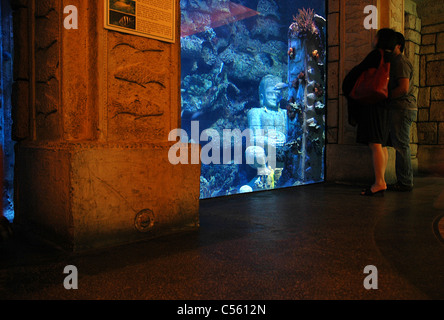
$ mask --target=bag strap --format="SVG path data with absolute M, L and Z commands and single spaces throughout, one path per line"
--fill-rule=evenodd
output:
M 385 60 L 384 62 L 384 50 L 380 48 L 379 50 L 381 54 L 380 67 L 384 64 Z

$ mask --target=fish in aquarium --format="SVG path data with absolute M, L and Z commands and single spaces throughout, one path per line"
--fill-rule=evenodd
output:
M 258 169 L 246 163 L 247 157 L 258 153 L 247 153 L 248 146 L 245 138 L 241 146 L 244 156 L 242 164 L 222 165 L 204 164 L 201 168 L 201 199 L 246 192 L 271 189 L 322 181 L 323 160 L 325 101 L 325 20 L 322 16 L 325 12 L 325 0 L 315 0 L 308 2 L 314 8 L 304 8 L 308 1 L 272 1 L 268 0 L 220 1 L 207 0 L 195 1 L 181 0 L 182 91 L 182 127 L 189 127 L 191 120 L 205 122 L 205 128 L 215 129 L 222 138 L 224 129 L 238 129 L 242 132 L 249 128 L 267 131 L 274 128 L 279 134 L 279 139 L 274 140 L 279 147 L 276 166 L 265 165 L 258 181 Z M 261 88 L 261 83 L 269 74 L 277 79 L 266 93 Z M 271 105 L 262 105 L 263 94 L 269 95 Z M 312 141 L 319 141 L 320 148 L 312 148 Z M 267 156 L 266 147 L 263 155 Z

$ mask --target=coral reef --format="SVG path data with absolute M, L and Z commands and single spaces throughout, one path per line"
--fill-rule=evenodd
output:
M 240 0 L 235 3 L 228 0 L 181 0 L 182 35 L 181 40 L 182 70 L 182 128 L 190 133 L 190 121 L 199 121 L 201 130 L 208 128 L 216 129 L 222 138 L 224 129 L 238 129 L 243 132 L 247 127 L 247 114 L 250 109 L 259 107 L 258 94 L 259 83 L 266 74 L 272 74 L 284 80 L 276 89 L 279 93 L 279 107 L 287 112 L 288 122 L 287 143 L 277 152 L 277 160 L 283 164 L 283 169 L 271 169 L 268 176 L 256 177 L 257 172 L 245 164 L 201 165 L 201 198 L 208 198 L 255 190 L 275 188 L 301 184 L 311 181 L 321 181 L 323 173 L 317 158 L 322 160 L 325 107 L 324 71 L 325 53 L 325 27 L 313 9 L 294 9 L 292 1 L 260 0 Z
M 300 37 L 306 37 L 312 35 L 318 35 L 319 33 L 318 27 L 316 26 L 314 18 L 315 14 L 313 9 L 306 9 L 302 8 L 304 9 L 299 9 L 298 15 L 294 17 L 294 21 L 289 28 L 291 38 L 296 36 Z
M 298 105 L 299 115 L 294 118 L 301 129 L 294 138 L 297 142 L 298 158 L 290 167 L 294 168 L 300 166 L 294 173 L 298 174 L 296 184 L 323 180 L 323 162 L 325 134 L 325 110 L 324 106 L 325 100 L 325 19 L 318 15 L 311 9 L 300 9 L 298 15 L 294 17 L 294 21 L 289 27 L 288 33 L 289 39 L 288 48 L 298 48 L 303 54 L 296 59 L 289 59 L 289 80 L 292 84 L 290 95 L 293 106 Z

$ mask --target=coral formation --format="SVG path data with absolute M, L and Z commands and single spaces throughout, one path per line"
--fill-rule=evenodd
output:
M 315 14 L 313 9 L 308 9 L 302 8 L 304 9 L 299 9 L 299 14 L 293 17 L 294 21 L 291 25 L 289 29 L 292 37 L 296 36 L 301 37 L 312 35 L 318 35 L 319 31 L 316 25 L 314 20 Z
M 190 135 L 190 121 L 200 121 L 200 129 L 213 128 L 222 135 L 223 129 L 238 129 L 243 132 L 247 127 L 247 114 L 250 109 L 259 107 L 258 94 L 259 83 L 266 74 L 272 74 L 283 80 L 275 86 L 279 109 L 287 114 L 288 131 L 285 144 L 276 154 L 277 160 L 283 164 L 283 169 L 271 168 L 269 174 L 257 177 L 257 172 L 246 164 L 201 165 L 201 199 L 243 192 L 296 185 L 322 179 L 322 169 L 317 158 L 322 159 L 325 106 L 324 71 L 325 53 L 325 19 L 316 15 L 314 10 L 304 8 L 294 11 L 292 0 L 243 0 L 237 3 L 227 0 L 181 0 L 182 35 L 181 40 L 182 72 L 182 128 Z M 242 16 L 237 14 L 242 6 L 247 7 L 243 12 L 256 15 Z M 245 154 L 246 144 L 241 151 Z M 320 3 L 324 0 L 313 0 Z

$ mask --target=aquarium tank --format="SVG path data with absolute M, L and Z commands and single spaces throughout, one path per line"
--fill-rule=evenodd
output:
M 8 1 L 2 1 L 0 5 L 0 58 L 1 62 L 0 83 L 0 145 L 1 173 L 3 182 L 2 205 L 0 215 L 3 214 L 12 223 L 14 216 L 13 191 L 14 192 L 13 184 L 14 178 L 14 147 L 15 143 L 12 136 L 12 101 L 11 97 L 13 82 L 13 24 L 11 3 Z
M 201 162 L 200 195 L 201 199 L 282 188 L 320 182 L 324 180 L 325 122 L 326 44 L 325 0 L 181 0 L 181 101 L 182 141 L 201 144 Z

